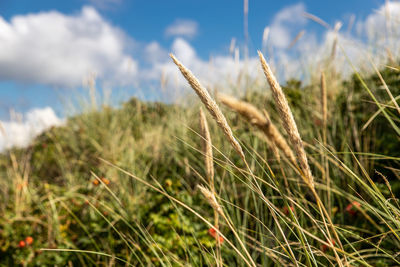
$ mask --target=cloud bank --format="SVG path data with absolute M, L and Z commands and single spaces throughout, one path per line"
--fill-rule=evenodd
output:
M 128 39 L 121 30 L 112 26 L 102 18 L 93 7 L 84 7 L 79 14 L 68 16 L 54 11 L 13 17 L 9 23 L 0 16 L 0 80 L 17 81 L 27 83 L 42 84 L 59 87 L 75 87 L 81 85 L 83 78 L 91 73 L 96 73 L 100 77 L 115 84 L 129 84 L 136 78 L 138 63 L 124 51 L 129 43 Z
M 92 73 L 110 87 L 117 86 L 128 86 L 145 87 L 149 84 L 156 84 L 163 75 L 173 81 L 181 87 L 180 78 L 175 78 L 178 70 L 172 71 L 173 66 L 168 56 L 169 51 L 175 52 L 180 60 L 208 82 L 219 81 L 227 76 L 234 80 L 244 65 L 244 58 L 223 53 L 214 55 L 210 61 L 199 58 L 195 50 L 188 41 L 198 33 L 198 24 L 191 20 L 177 20 L 165 28 L 165 35 L 174 39 L 171 47 L 164 47 L 156 41 L 148 43 L 139 43 L 103 18 L 93 7 L 83 7 L 79 14 L 67 15 L 57 12 L 44 12 L 13 17 L 9 22 L 0 17 L 0 80 L 21 82 L 29 84 L 34 83 L 60 87 L 76 87 L 82 85 L 82 80 Z M 341 45 L 352 61 L 356 62 L 366 57 L 361 54 L 374 51 L 382 56 L 389 50 L 396 57 L 399 53 L 397 42 L 400 37 L 400 3 L 389 1 L 363 20 L 357 21 L 355 25 L 356 33 L 336 30 L 333 26 L 322 34 L 308 30 L 311 23 L 315 23 L 305 17 L 306 7 L 301 3 L 285 7 L 275 15 L 266 29 L 261 47 L 271 62 L 283 75 L 282 80 L 293 76 L 302 77 L 324 59 L 330 56 L 335 42 Z M 340 49 L 336 49 L 337 62 L 344 63 Z M 90 0 L 100 3 L 116 3 L 121 0 Z M 249 69 L 256 58 L 251 56 L 246 65 Z M 238 46 L 235 51 L 240 51 Z M 344 67 L 343 72 L 348 72 Z
M 318 23 L 305 17 L 306 7 L 302 4 L 287 6 L 275 15 L 270 24 L 266 25 L 262 42 L 262 47 L 281 75 L 283 80 L 293 77 L 307 80 L 312 73 L 319 72 L 323 64 L 329 61 L 342 76 L 346 77 L 353 72 L 350 62 L 358 68 L 368 71 L 371 65 L 370 60 L 377 65 L 387 63 L 388 57 L 399 58 L 400 54 L 400 48 L 398 44 L 400 37 L 400 2 L 387 2 L 363 19 L 359 19 L 355 24 L 354 30 L 352 30 L 352 21 L 338 21 L 333 25 L 318 25 L 325 31 L 321 34 L 310 30 L 311 23 Z
M 59 126 L 63 124 L 65 120 L 58 118 L 51 107 L 47 107 L 42 109 L 34 109 L 26 113 L 24 117 L 19 119 L 15 119 L 10 121 L 0 121 L 1 130 L 0 133 L 0 152 L 1 152 L 12 147 L 24 147 L 28 146 L 32 139 L 37 136 L 44 131 L 48 129 L 53 126 Z
M 302 27 L 304 27 L 307 22 L 307 20 L 303 15 L 305 11 L 305 6 L 301 3 L 295 5 L 289 6 L 283 9 L 275 15 L 273 20 L 269 28 L 270 29 L 269 33 L 271 37 L 270 40 L 271 45 L 277 48 L 287 48 L 293 39 L 293 38 Z

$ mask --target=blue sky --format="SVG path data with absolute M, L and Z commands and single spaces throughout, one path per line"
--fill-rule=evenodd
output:
M 182 57 L 196 53 L 196 59 L 206 61 L 210 58 L 229 54 L 229 49 L 232 38 L 236 38 L 236 46 L 241 49 L 244 43 L 243 18 L 243 1 L 222 0 L 216 1 L 161 0 L 157 1 L 113 0 L 73 0 L 65 1 L 43 0 L 0 0 L 0 16 L 3 21 L 3 27 L 11 27 L 9 36 L 4 33 L 3 38 L 8 38 L 10 46 L 3 48 L 3 56 L 0 51 L 0 120 L 7 120 L 10 107 L 23 113 L 31 109 L 49 106 L 62 116 L 63 106 L 59 99 L 83 90 L 80 81 L 89 73 L 81 73 L 82 78 L 72 69 L 81 67 L 84 71 L 99 65 L 99 80 L 103 79 L 101 85 L 119 90 L 131 95 L 138 95 L 147 98 L 157 98 L 161 70 L 153 75 L 150 71 L 164 67 L 168 70 L 168 66 L 150 57 L 158 54 L 164 61 L 168 52 L 177 50 L 181 51 Z M 283 25 L 312 32 L 312 38 L 320 39 L 326 29 L 312 21 L 305 22 L 300 18 L 291 22 L 287 18 L 282 24 L 277 23 L 277 14 L 290 7 L 316 15 L 332 26 L 340 19 L 345 29 L 353 13 L 357 21 L 362 21 L 383 5 L 385 1 L 369 0 L 335 1 L 271 1 L 249 0 L 249 54 L 253 57 L 261 46 L 264 28 L 275 23 L 277 31 Z M 75 31 L 90 32 L 86 27 L 95 27 L 93 34 L 103 34 L 102 38 L 93 37 L 92 43 L 78 45 L 74 49 L 73 42 L 82 41 L 82 36 Z M 73 24 L 73 30 L 64 31 L 57 28 Z M 62 44 L 66 46 L 58 52 L 50 46 Z M 14 54 L 6 50 L 15 48 L 16 41 L 18 49 Z M 282 45 L 277 41 L 276 50 L 281 49 Z M 138 86 L 146 91 L 137 92 Z M 46 30 L 40 30 L 42 25 L 46 25 Z M 297 34 L 293 30 L 290 39 Z M 72 42 L 71 49 L 68 48 L 68 42 Z M 182 25 L 188 28 L 179 30 Z M 29 37 L 29 31 L 35 32 Z M 107 33 L 112 37 L 109 41 Z M 79 51 L 83 47 L 88 50 Z M 287 40 L 282 40 L 286 46 Z M 9 71 L 3 71 L 11 66 Z M 61 70 L 57 71 L 58 65 Z

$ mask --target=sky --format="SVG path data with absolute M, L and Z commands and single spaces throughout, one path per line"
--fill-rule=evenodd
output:
M 349 44 L 348 53 L 353 56 L 361 48 L 366 49 L 371 40 L 385 40 L 378 44 L 385 47 L 398 43 L 387 37 L 387 33 L 395 28 L 385 23 L 385 16 L 400 17 L 400 2 L 371 0 L 333 1 L 274 1 L 248 0 L 248 38 L 245 37 L 244 0 L 221 0 L 217 1 L 173 0 L 144 1 L 130 0 L 74 0 L 64 1 L 42 0 L 0 0 L 0 120 L 4 133 L 0 140 L 0 148 L 26 144 L 31 136 L 51 125 L 61 125 L 67 115 L 64 103 L 69 97 L 87 91 L 87 83 L 95 76 L 97 87 L 121 94 L 152 100 L 165 100 L 186 91 L 185 83 L 168 57 L 171 51 L 207 85 L 214 85 L 220 82 L 222 77 L 237 77 L 244 65 L 250 68 L 257 65 L 256 52 L 261 49 L 272 62 L 285 67 L 283 80 L 290 76 L 303 77 L 301 66 L 312 64 L 310 58 L 322 57 L 338 37 L 345 44 Z M 305 16 L 305 12 L 317 16 L 326 22 L 324 26 Z M 302 32 L 301 39 L 292 47 L 293 40 Z M 14 142 L 12 136 L 20 136 L 19 141 Z M 248 46 L 248 55 L 246 58 L 244 46 Z M 300 64 L 289 64 L 295 60 Z

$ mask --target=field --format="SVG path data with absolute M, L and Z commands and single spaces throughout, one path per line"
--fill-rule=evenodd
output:
M 400 109 L 396 101 L 400 94 L 400 65 L 394 61 L 368 72 L 355 72 L 344 79 L 328 63 L 308 84 L 294 79 L 279 84 L 261 53 L 259 67 L 266 75 L 250 83 L 244 95 L 209 93 L 191 72 L 171 54 L 173 60 L 198 96 L 193 106 L 140 101 L 132 98 L 119 107 L 86 105 L 81 114 L 69 118 L 64 126 L 51 128 L 36 138 L 28 148 L 10 150 L 0 156 L 0 266 L 94 266 L 340 266 L 400 266 L 400 207 L 397 197 L 400 193 L 400 126 L 399 119 Z

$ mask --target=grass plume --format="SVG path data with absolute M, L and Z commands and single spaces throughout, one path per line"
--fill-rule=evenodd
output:
M 304 177 L 304 180 L 308 186 L 314 188 L 314 181 L 309 164 L 308 163 L 306 152 L 305 152 L 303 143 L 291 110 L 282 89 L 272 71 L 266 61 L 264 57 L 259 50 L 258 53 L 260 60 L 264 73 L 272 91 L 272 94 L 279 112 L 280 117 L 282 121 L 283 126 L 287 133 L 290 141 L 293 146 L 295 152 L 302 172 Z
M 230 126 L 228 124 L 225 117 L 218 106 L 215 101 L 211 96 L 206 88 L 201 85 L 197 78 L 193 75 L 191 71 L 184 66 L 172 53 L 170 56 L 192 88 L 196 93 L 207 109 L 220 127 L 223 131 L 225 135 L 228 139 L 232 146 L 243 160 L 245 159 L 245 156 L 241 146 L 234 136 Z
M 271 143 L 272 149 L 274 149 L 274 147 L 278 147 L 283 153 L 292 163 L 296 164 L 296 159 L 291 149 L 284 138 L 276 127 L 271 121 L 267 112 L 268 111 L 260 112 L 256 107 L 249 103 L 242 101 L 230 96 L 222 94 L 218 94 L 218 98 L 222 103 L 238 113 L 244 117 L 253 125 L 263 132 Z

